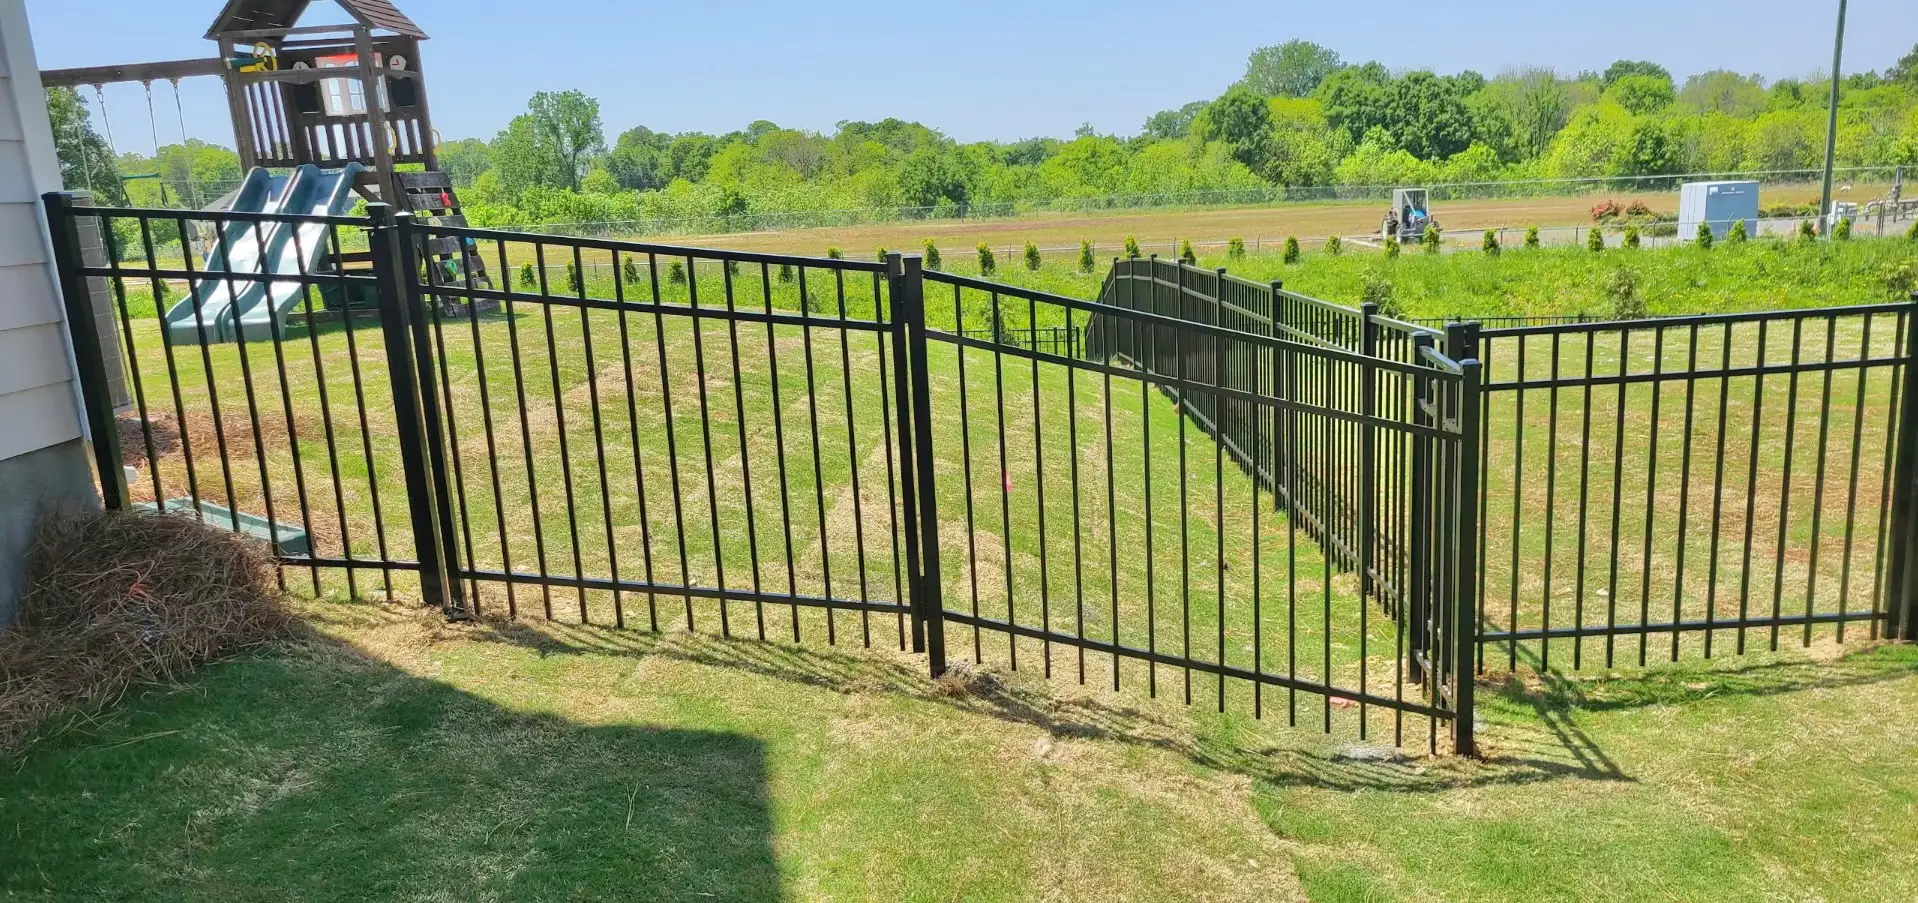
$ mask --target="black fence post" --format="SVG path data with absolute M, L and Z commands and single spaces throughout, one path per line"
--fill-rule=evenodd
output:
M 1360 425 L 1360 533 L 1358 545 L 1358 567 L 1362 598 L 1368 593 L 1378 593 L 1378 588 L 1373 579 L 1377 520 L 1377 426 L 1375 422 L 1377 410 L 1377 369 L 1371 362 L 1377 357 L 1379 331 L 1375 318 L 1378 313 L 1377 303 L 1367 302 L 1361 305 L 1360 351 L 1366 360 L 1360 364 L 1360 402 L 1363 419 Z
M 83 407 L 105 509 L 118 511 L 129 505 L 129 492 L 122 461 L 121 441 L 105 354 L 98 330 L 87 276 L 84 272 L 85 261 L 74 195 L 56 191 L 43 196 L 67 330 L 70 337 L 83 398 Z M 106 229 L 102 223 L 102 240 Z
M 1918 293 L 1912 293 L 1913 308 L 1905 313 L 1904 359 L 1896 441 L 1890 521 L 1893 526 L 1892 559 L 1889 563 L 1886 637 L 1891 639 L 1918 641 L 1918 569 L 1913 566 L 1918 554 L 1918 519 L 1915 515 L 1913 494 L 1918 490 L 1918 427 Z
M 1462 372 L 1456 419 L 1459 431 L 1455 474 L 1447 475 L 1457 485 L 1455 520 L 1456 559 L 1451 569 L 1452 620 L 1448 627 L 1452 634 L 1450 654 L 1455 755 L 1475 756 L 1475 690 L 1479 623 L 1478 598 L 1478 526 L 1482 393 L 1482 370 L 1478 355 L 1477 323 L 1462 323 L 1447 325 L 1448 356 L 1459 364 Z
M 908 497 L 917 501 L 917 511 L 907 511 L 907 522 L 919 531 L 915 542 L 919 567 L 914 577 L 912 606 L 917 624 L 916 639 L 923 636 L 923 651 L 927 654 L 932 677 L 942 676 L 947 670 L 944 630 L 941 569 L 933 449 L 931 402 L 925 330 L 922 262 L 920 257 L 897 255 L 896 266 L 889 259 L 889 269 L 895 271 L 894 315 L 898 324 L 894 334 L 904 337 L 904 346 L 896 349 L 896 358 L 902 358 L 907 379 L 898 403 L 911 408 L 909 418 L 901 417 L 902 431 L 910 428 L 912 449 L 910 471 L 915 487 Z
M 1433 583 L 1433 487 L 1431 479 L 1431 463 L 1434 439 L 1427 433 L 1418 431 L 1411 437 L 1409 588 L 1404 616 L 1407 624 L 1408 681 L 1430 687 L 1426 665 L 1430 657 L 1430 595 Z M 1433 380 L 1423 375 L 1427 367 L 1424 351 L 1434 346 L 1432 333 L 1418 333 L 1413 336 L 1413 359 L 1419 366 L 1413 377 L 1412 423 L 1418 427 L 1431 427 L 1435 420 L 1431 412 Z
M 901 541 L 905 548 L 907 580 L 905 588 L 912 625 L 912 652 L 925 653 L 925 634 L 918 576 L 921 572 L 918 526 L 918 494 L 916 450 L 913 434 L 911 368 L 907 359 L 910 344 L 903 300 L 908 292 L 904 285 L 904 256 L 898 251 L 887 255 L 888 294 L 891 300 L 889 332 L 893 342 L 892 367 L 894 410 L 887 413 L 895 419 L 896 452 L 901 470 L 900 488 L 905 527 Z M 996 318 L 990 331 L 993 342 L 1003 341 Z
M 426 403 L 434 396 L 421 390 L 432 368 L 415 347 L 413 321 L 417 312 L 410 303 L 417 259 L 407 246 L 410 237 L 400 229 L 390 205 L 375 202 L 366 208 L 373 225 L 369 231 L 382 333 L 396 417 L 412 532 L 419 562 L 423 600 L 456 617 L 464 614 L 464 602 L 459 593 L 455 560 L 445 556 L 444 550 L 453 544 L 451 524 L 440 520 L 445 483 L 434 479 Z

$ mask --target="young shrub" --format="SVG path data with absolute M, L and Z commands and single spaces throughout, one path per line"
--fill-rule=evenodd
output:
M 1887 293 L 1894 300 L 1905 300 L 1911 297 L 1914 290 L 1918 290 L 1918 270 L 1910 260 L 1884 266 L 1881 276 Z
M 740 262 L 735 259 L 727 259 L 725 262 L 725 269 L 728 275 L 737 276 L 740 271 Z
M 1246 253 L 1243 239 L 1238 237 L 1233 237 L 1228 240 L 1226 256 L 1231 261 L 1239 261 L 1244 259 Z
M 1733 222 L 1729 229 L 1725 240 L 1729 244 L 1744 243 L 1750 240 L 1745 219 L 1740 219 Z
M 994 274 L 996 270 L 996 259 L 992 250 L 986 242 L 980 242 L 976 249 L 979 269 L 981 276 L 989 276 Z
M 164 306 L 168 300 L 170 295 L 170 285 L 166 280 L 162 279 L 154 282 L 154 288 L 153 295 L 156 308 Z
M 1539 227 L 1534 223 L 1527 228 L 1524 238 L 1524 247 L 1528 249 L 1535 249 L 1540 247 Z
M 875 259 L 879 262 L 884 263 L 890 253 L 889 249 L 882 246 L 876 249 Z
M 1844 217 L 1839 219 L 1833 228 L 1831 236 L 1833 241 L 1846 241 L 1850 240 L 1852 233 L 1852 220 L 1848 217 Z
M 1805 219 L 1800 222 L 1797 234 L 1797 238 L 1800 243 L 1810 243 L 1816 241 L 1817 233 L 1814 224 L 1810 219 Z
M 1621 267 L 1608 275 L 1605 285 L 1605 292 L 1611 303 L 1611 319 L 1622 320 L 1643 319 L 1647 313 L 1645 304 L 1638 294 L 1638 279 L 1634 271 Z
M 1196 265 L 1197 261 L 1196 256 L 1193 246 L 1189 240 L 1185 240 L 1181 242 L 1178 258 L 1183 262 L 1190 265 Z
M 622 270 L 623 277 L 626 283 L 630 284 L 639 282 L 642 277 L 636 260 L 629 256 L 624 258 Z
M 1636 225 L 1627 225 L 1624 230 L 1621 244 L 1623 248 L 1632 249 L 1636 249 L 1641 247 L 1641 239 L 1639 230 Z
M 835 246 L 826 248 L 826 255 L 829 259 L 838 260 L 844 259 L 843 250 Z
M 795 277 L 793 268 L 790 264 L 782 263 L 779 267 L 777 273 L 777 282 L 784 284 L 789 284 L 794 282 Z
M 1602 252 L 1606 247 L 1602 229 L 1595 227 L 1588 231 L 1587 244 L 1588 251 L 1596 252 Z
M 1080 247 L 1078 261 L 1078 268 L 1081 273 L 1092 273 L 1096 266 L 1093 245 L 1090 240 L 1082 240 Z
M 941 256 L 938 248 L 933 240 L 929 238 L 924 241 L 923 248 L 923 264 L 925 269 L 933 271 L 939 271 L 942 265 Z
M 578 292 L 581 288 L 581 279 L 580 274 L 576 265 L 570 262 L 567 264 L 566 277 L 566 286 L 569 292 Z
M 1283 264 L 1293 264 L 1299 262 L 1301 255 L 1299 243 L 1295 236 L 1288 236 L 1285 242 L 1282 257 Z
M 1378 273 L 1366 273 L 1361 289 L 1361 303 L 1377 304 L 1377 313 L 1384 316 L 1397 318 L 1402 313 L 1396 299 L 1394 287 L 1390 280 Z
M 1327 240 L 1325 244 L 1325 250 L 1327 254 L 1334 256 L 1340 255 L 1342 248 L 1342 241 L 1340 237 L 1336 235 L 1331 235 Z
M 1695 234 L 1695 246 L 1702 250 L 1711 250 L 1715 239 L 1713 231 L 1709 223 L 1701 222 Z
M 519 277 L 520 285 L 525 288 L 532 288 L 536 287 L 537 282 L 534 268 L 532 262 L 526 262 L 521 265 L 519 272 Z
M 1042 263 L 1040 252 L 1035 243 L 1027 240 L 1023 249 L 1023 260 L 1025 267 L 1028 271 L 1038 271 Z
M 1135 236 L 1128 235 L 1125 239 L 1124 244 L 1124 256 L 1128 259 L 1138 259 L 1142 257 L 1142 253 Z
M 685 266 L 683 262 L 679 260 L 672 260 L 669 265 L 668 276 L 668 280 L 670 284 L 679 285 L 685 285 L 687 282 L 687 276 Z
M 1399 257 L 1401 252 L 1401 246 L 1399 240 L 1395 237 L 1387 237 L 1384 242 L 1383 247 L 1385 255 L 1388 259 L 1395 259 Z
M 1481 247 L 1482 251 L 1488 255 L 1495 256 L 1500 255 L 1501 247 L 1496 230 L 1488 229 L 1483 232 Z
M 1421 244 L 1427 254 L 1436 254 L 1440 253 L 1443 238 L 1437 227 L 1428 224 L 1421 237 Z
M 1918 221 L 1914 221 L 1914 222 L 1907 232 L 1906 237 L 1909 241 L 1918 242 Z

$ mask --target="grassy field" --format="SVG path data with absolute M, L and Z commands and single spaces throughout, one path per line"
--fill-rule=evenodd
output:
M 562 625 L 446 625 L 430 615 L 370 604 L 311 603 L 301 607 L 317 638 L 285 650 L 214 666 L 189 686 L 154 688 L 48 739 L 0 778 L 0 888 L 19 898 L 183 900 L 848 900 L 1573 901 L 1903 901 L 1918 893 L 1918 861 L 1909 846 L 1918 787 L 1905 765 L 1918 749 L 1918 655 L 1894 646 L 1814 663 L 1751 661 L 1626 678 L 1513 680 L 1483 686 L 1485 761 L 1427 760 L 1284 729 L 1280 724 L 1001 674 L 961 687 L 930 684 L 913 661 L 873 652 Z

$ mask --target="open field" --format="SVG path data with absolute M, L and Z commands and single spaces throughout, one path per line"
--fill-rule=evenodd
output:
M 190 685 L 152 689 L 39 744 L 0 779 L 0 824 L 21 826 L 0 849 L 0 887 L 19 897 L 173 900 L 856 900 L 1563 901 L 1906 901 L 1918 892 L 1911 758 L 1918 751 L 1918 660 L 1909 648 L 1888 647 L 1815 663 L 1751 661 L 1630 678 L 1510 680 L 1481 688 L 1485 761 L 1404 758 L 1230 715 L 1006 675 L 959 690 L 928 683 L 915 662 L 873 652 L 564 625 L 445 625 L 430 614 L 371 604 L 303 604 L 315 640 L 210 668 Z

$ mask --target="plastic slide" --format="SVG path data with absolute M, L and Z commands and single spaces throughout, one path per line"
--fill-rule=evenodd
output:
M 267 340 L 284 333 L 287 315 L 306 299 L 299 278 L 223 280 L 214 275 L 222 272 L 297 277 L 312 273 L 329 248 L 324 224 L 239 220 L 227 223 L 222 235 L 205 256 L 201 278 L 192 295 L 176 303 L 167 314 L 167 340 L 174 344 L 194 344 L 248 340 Z M 260 167 L 249 172 L 230 209 L 235 212 L 322 216 L 342 214 L 354 204 L 353 186 L 363 168 L 356 163 L 339 170 L 323 170 L 311 165 L 300 166 L 287 176 L 275 176 Z

